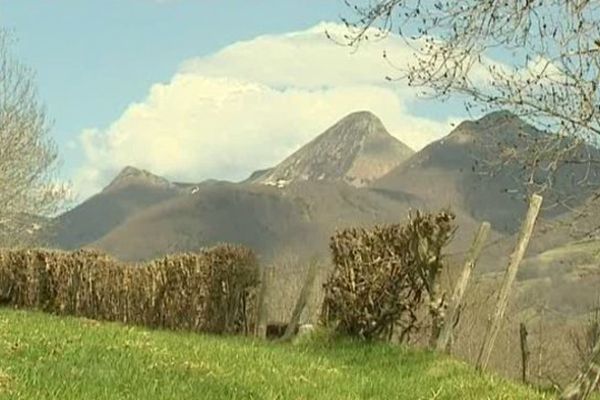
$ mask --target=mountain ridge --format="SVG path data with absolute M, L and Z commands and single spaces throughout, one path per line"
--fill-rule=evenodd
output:
M 527 183 L 530 171 L 524 168 L 519 153 L 535 146 L 548 135 L 525 122 L 510 112 L 500 111 L 488 114 L 476 120 L 464 121 L 444 137 L 431 143 L 385 175 L 372 183 L 370 187 L 393 192 L 400 189 L 420 198 L 428 205 L 441 207 L 449 205 L 464 210 L 477 220 L 487 220 L 497 229 L 508 234 L 516 233 L 526 210 L 531 189 Z M 545 193 L 545 206 L 554 205 L 542 211 L 544 216 L 553 218 L 583 203 L 591 192 L 586 188 L 578 188 L 577 179 L 586 176 L 592 182 L 600 184 L 600 169 L 581 164 L 562 165 L 556 174 L 552 190 Z M 560 197 L 566 193 L 576 194 L 569 205 L 559 204 Z M 597 149 L 587 146 L 584 151 L 598 153 Z
M 527 190 L 520 177 L 521 171 L 516 164 L 499 164 L 498 141 L 506 147 L 527 142 L 528 136 L 542 134 L 511 113 L 495 112 L 476 120 L 462 122 L 446 136 L 417 152 L 390 152 L 397 157 L 386 164 L 390 171 L 367 183 L 348 179 L 357 154 L 364 154 L 364 143 L 370 138 L 381 138 L 384 145 L 396 142 L 376 116 L 369 112 L 356 112 L 344 117 L 275 167 L 257 171 L 246 181 L 238 183 L 210 180 L 197 184 L 172 182 L 144 170 L 128 166 L 101 192 L 61 217 L 63 240 L 60 247 L 75 248 L 82 245 L 92 245 L 127 260 L 144 259 L 175 251 L 190 251 L 219 242 L 232 241 L 249 245 L 263 255 L 291 248 L 305 255 L 315 251 L 325 256 L 329 238 L 336 229 L 354 226 L 368 226 L 378 223 L 402 222 L 410 209 L 433 211 L 449 207 L 457 214 L 458 231 L 449 251 L 457 254 L 466 249 L 480 221 L 487 220 L 492 223 L 491 241 L 503 238 L 503 245 L 482 256 L 482 262 L 496 269 L 499 255 L 509 252 L 513 235 L 519 227 L 527 207 Z M 501 168 L 496 172 L 480 168 L 477 163 L 497 163 Z M 340 167 L 329 169 L 326 178 L 316 173 L 318 167 L 329 164 Z M 289 168 L 290 176 L 300 178 L 281 182 Z M 343 137 L 349 140 L 341 152 L 339 145 Z M 309 153 L 308 161 L 300 157 L 305 153 Z M 542 251 L 544 246 L 531 245 Z M 337 152 L 340 157 L 330 157 Z

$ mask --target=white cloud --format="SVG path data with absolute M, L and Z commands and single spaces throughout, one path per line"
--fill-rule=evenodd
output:
M 409 106 L 416 93 L 398 83 L 389 84 L 384 77 L 395 72 L 380 57 L 384 48 L 397 59 L 407 59 L 411 53 L 400 39 L 392 37 L 386 41 L 364 45 L 356 52 L 333 43 L 324 36 L 324 29 L 340 34 L 343 27 L 333 24 L 321 24 L 305 31 L 278 35 L 269 35 L 233 44 L 210 56 L 186 61 L 170 82 L 153 86 L 144 102 L 131 104 L 121 117 L 105 130 L 91 129 L 81 132 L 80 143 L 87 161 L 74 178 L 75 187 L 83 197 L 98 191 L 125 165 L 134 165 L 175 180 L 198 181 L 209 178 L 237 180 L 245 178 L 254 170 L 274 165 L 348 113 L 358 110 L 370 110 L 380 117 L 390 132 L 416 150 L 447 133 L 450 120 L 437 122 L 411 114 Z
M 408 60 L 412 52 L 402 40 L 393 37 L 389 40 L 369 43 L 355 51 L 347 47 L 341 46 L 325 37 L 325 30 L 335 37 L 341 37 L 345 29 L 342 25 L 323 23 L 305 31 L 278 35 L 269 35 L 261 36 L 249 41 L 239 42 L 223 49 L 212 56 L 190 60 L 184 63 L 181 69 L 211 77 L 220 76 L 234 76 L 248 80 L 259 82 L 275 87 L 285 87 L 289 86 L 315 89 L 325 86 L 339 86 L 363 84 L 386 84 L 385 76 L 396 72 L 385 63 L 382 56 L 384 49 L 396 60 Z

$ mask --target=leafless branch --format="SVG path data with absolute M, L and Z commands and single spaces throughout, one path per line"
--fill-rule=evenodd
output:
M 10 53 L 11 35 L 0 28 L 0 205 L 0 246 L 7 247 L 26 244 L 38 236 L 36 232 L 40 230 L 49 217 L 58 210 L 68 193 L 68 188 L 57 181 L 55 174 L 58 163 L 58 156 L 55 144 L 48 136 L 49 124 L 43 108 L 38 101 L 33 79 L 32 71 L 19 63 Z

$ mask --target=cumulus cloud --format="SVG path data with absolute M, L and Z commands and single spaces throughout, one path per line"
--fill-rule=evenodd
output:
M 289 86 L 315 89 L 325 86 L 339 86 L 363 84 L 385 85 L 385 76 L 396 72 L 387 65 L 382 57 L 384 49 L 397 60 L 408 60 L 412 53 L 403 40 L 393 36 L 388 40 L 368 43 L 356 50 L 342 46 L 326 38 L 325 31 L 335 38 L 341 39 L 346 30 L 345 26 L 331 23 L 322 23 L 305 31 L 289 33 L 275 36 L 271 35 L 261 36 L 249 41 L 239 42 L 225 48 L 209 57 L 193 59 L 184 63 L 182 69 L 208 76 L 234 76 L 263 83 L 275 87 L 285 87 Z
M 410 57 L 410 51 L 400 39 L 393 37 L 383 42 L 369 43 L 355 51 L 335 44 L 324 36 L 325 29 L 335 34 L 342 34 L 344 28 L 338 24 L 323 23 L 304 31 L 278 35 L 264 35 L 248 41 L 235 43 L 209 56 L 185 61 L 169 82 L 153 85 L 144 101 L 130 105 L 120 117 L 106 129 L 86 129 L 78 140 L 87 160 L 74 178 L 75 187 L 83 198 L 99 190 L 125 165 L 134 165 L 174 180 L 195 182 L 210 178 L 233 180 L 241 180 L 255 170 L 274 165 L 347 114 L 359 110 L 370 110 L 380 117 L 390 132 L 411 147 L 418 149 L 447 133 L 452 118 L 439 122 L 416 116 L 409 110 L 416 93 L 402 84 L 386 82 L 385 76 L 394 72 L 381 58 L 383 48 L 400 60 Z

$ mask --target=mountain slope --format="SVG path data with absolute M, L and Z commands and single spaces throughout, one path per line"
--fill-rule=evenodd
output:
M 301 234 L 307 229 L 300 207 L 296 207 L 292 202 L 281 199 L 273 189 L 260 187 L 259 190 L 249 190 L 245 186 L 229 183 L 220 183 L 201 188 L 193 194 L 182 195 L 160 203 L 138 213 L 97 242 L 91 244 L 125 260 L 134 260 L 147 259 L 163 254 L 188 250 L 194 250 L 220 242 L 226 242 L 246 244 L 260 251 L 266 249 L 266 242 L 273 248 L 278 247 L 283 237 L 293 240 L 295 233 Z
M 489 114 L 478 120 L 463 122 L 445 138 L 432 143 L 371 185 L 375 188 L 391 191 L 400 190 L 415 195 L 431 206 L 447 206 L 464 211 L 477 220 L 489 220 L 496 229 L 506 233 L 514 233 L 518 229 L 527 207 L 528 189 L 526 184 L 528 177 L 522 163 L 503 156 L 513 151 L 531 148 L 543 139 L 544 134 L 510 113 L 501 111 Z M 600 183 L 600 169 L 593 165 L 573 163 L 561 166 L 555 177 L 552 191 L 544 193 L 545 198 L 543 216 L 554 217 L 570 209 L 556 202 L 568 197 L 571 207 L 580 204 L 591 194 L 590 188 L 577 184 L 585 176 L 588 183 Z M 598 154 L 597 150 L 587 146 L 584 151 Z
M 264 171 L 257 171 L 247 180 L 250 182 L 281 186 L 292 182 L 308 180 L 335 180 L 344 181 L 355 186 L 362 186 L 383 175 L 399 164 L 413 153 L 411 149 L 388 133 L 380 120 L 373 113 L 366 111 L 359 111 L 346 116 L 313 140 L 291 155 L 274 168 Z
M 265 258 L 269 258 L 284 250 L 289 250 L 308 258 L 314 255 L 326 255 L 328 250 L 328 240 L 337 228 L 398 220 L 402 220 L 411 204 L 417 204 L 415 199 L 408 198 L 401 202 L 367 189 L 356 188 L 341 182 L 306 182 L 294 182 L 281 189 L 263 185 L 249 184 L 220 183 L 202 187 L 193 194 L 181 195 L 141 211 L 92 245 L 125 260 L 141 260 L 176 251 L 191 251 L 220 242 L 232 242 L 250 246 Z

